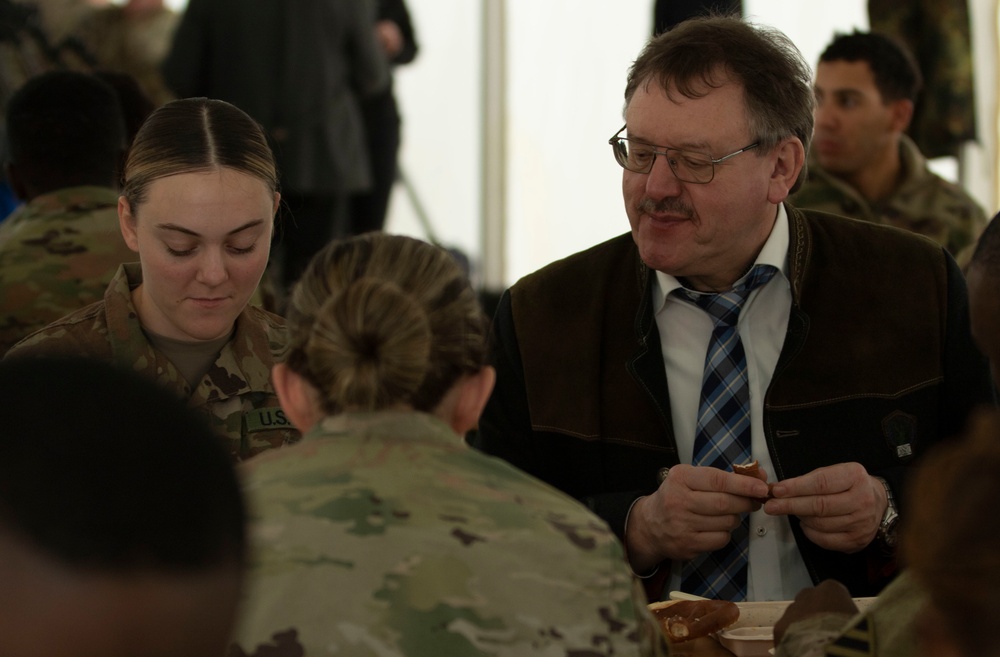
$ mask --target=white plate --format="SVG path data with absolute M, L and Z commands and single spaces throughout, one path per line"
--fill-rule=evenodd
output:
M 740 610 L 740 618 L 729 629 L 751 626 L 764 627 L 773 626 L 783 614 L 792 601 L 765 601 L 763 602 L 748 602 L 736 603 Z M 854 598 L 854 602 L 860 611 L 864 611 L 875 600 L 874 596 L 864 598 Z

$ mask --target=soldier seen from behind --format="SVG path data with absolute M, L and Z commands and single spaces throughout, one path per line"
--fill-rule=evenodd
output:
M 462 436 L 475 425 L 494 383 L 494 369 L 486 364 L 488 322 L 462 269 L 447 251 L 415 239 L 373 232 L 327 245 L 314 258 L 293 291 L 289 306 L 289 352 L 287 362 L 274 368 L 273 379 L 286 414 L 305 434 L 301 443 L 256 457 L 243 466 L 252 517 L 255 554 L 248 596 L 231 656 L 338 654 L 367 657 L 379 655 L 663 655 L 662 638 L 625 563 L 620 544 L 603 521 L 578 502 L 504 462 L 469 448 Z
M 7 160 L 4 167 L 15 194 L 24 202 L 0 227 L 0 357 L 20 339 L 71 312 L 101 299 L 120 264 L 136 259 L 119 233 L 117 211 L 119 166 L 126 147 L 126 131 L 119 98 L 112 87 L 91 74 L 55 70 L 32 78 L 11 97 L 6 109 Z

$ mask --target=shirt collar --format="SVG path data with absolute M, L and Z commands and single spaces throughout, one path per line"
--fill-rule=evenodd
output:
M 781 276 L 788 279 L 787 264 L 787 257 L 790 239 L 788 217 L 784 204 L 780 204 L 775 222 L 767 239 L 753 264 L 771 265 L 777 268 Z M 671 292 L 682 287 L 677 278 L 673 276 L 657 270 L 653 286 L 653 298 L 657 301 L 653 314 L 660 312 L 665 304 Z

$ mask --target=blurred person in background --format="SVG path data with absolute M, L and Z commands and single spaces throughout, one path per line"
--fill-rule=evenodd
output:
M 22 205 L 0 227 L 0 356 L 21 339 L 65 315 L 100 300 L 121 264 L 133 261 L 134 255 L 121 237 L 117 214 L 119 177 L 127 136 L 119 98 L 114 89 L 96 76 L 74 71 L 52 71 L 29 79 L 10 100 L 6 108 L 6 175 Z
M 207 96 L 231 102 L 259 121 L 273 144 L 282 181 L 284 204 L 276 247 L 276 271 L 281 299 L 315 253 L 333 238 L 346 234 L 351 195 L 371 189 L 372 180 L 360 98 L 384 91 L 389 83 L 388 64 L 375 35 L 375 0 L 307 0 L 292 2 L 249 2 L 242 0 L 190 0 L 175 34 L 174 41 L 162 68 L 167 85 L 178 97 Z
M 368 191 L 354 195 L 351 200 L 348 235 L 355 235 L 374 230 L 382 230 L 385 224 L 391 193 L 398 175 L 398 155 L 401 139 L 401 118 L 391 80 L 389 85 L 384 91 L 361 99 L 361 104 L 372 172 L 372 188 Z M 377 39 L 391 66 L 411 63 L 416 56 L 418 48 L 413 25 L 404 0 L 378 0 L 376 30 Z

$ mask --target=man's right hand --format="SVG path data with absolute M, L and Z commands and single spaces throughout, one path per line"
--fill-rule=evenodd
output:
M 626 529 L 626 547 L 631 568 L 638 573 L 648 572 L 667 559 L 690 560 L 700 554 L 722 548 L 730 539 L 730 532 L 739 525 L 741 514 L 750 512 L 759 506 L 752 499 L 767 497 L 768 485 L 759 479 L 707 467 L 679 465 L 670 468 L 668 475 L 654 493 L 641 499 L 633 506 Z

